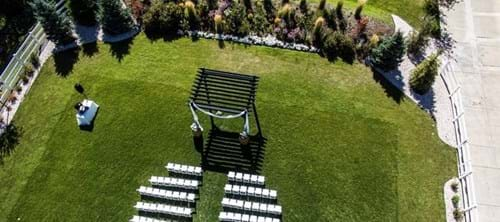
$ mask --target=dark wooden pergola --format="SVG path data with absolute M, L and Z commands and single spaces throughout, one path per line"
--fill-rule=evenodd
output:
M 255 100 L 259 77 L 252 75 L 247 75 L 209 69 L 204 68 L 200 68 L 193 84 L 191 93 L 190 100 L 197 104 L 197 106 L 212 113 L 223 112 L 221 113 L 238 114 L 246 110 L 249 114 L 253 113 L 258 131 L 257 135 L 261 136 L 261 130 L 256 108 L 255 105 Z M 212 128 L 217 128 L 212 117 L 210 117 Z

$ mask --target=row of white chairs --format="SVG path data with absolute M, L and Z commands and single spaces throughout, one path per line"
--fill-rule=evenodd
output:
M 196 194 L 192 193 L 175 191 L 161 189 L 150 187 L 141 186 L 137 191 L 142 195 L 145 196 L 156 197 L 170 200 L 183 201 L 194 203 L 196 198 Z
M 225 192 L 225 193 L 229 194 L 242 195 L 256 197 L 260 197 L 268 199 L 276 199 L 277 197 L 277 191 L 275 190 L 268 189 L 264 188 L 239 185 L 226 184 L 224 188 Z
M 276 218 L 267 217 L 252 215 L 236 213 L 228 212 L 220 212 L 219 216 L 219 220 L 221 221 L 228 222 L 280 222 L 280 219 Z
M 202 176 L 203 174 L 202 168 L 193 166 L 179 164 L 173 163 L 169 163 L 164 167 L 170 172 L 172 172 L 182 174 L 198 176 Z
M 168 221 L 162 220 L 141 216 L 136 215 L 128 221 L 131 222 L 166 222 Z
M 184 179 L 178 178 L 166 177 L 152 176 L 149 180 L 151 184 L 160 186 L 175 187 L 187 189 L 194 189 L 194 190 L 198 189 L 199 183 L 199 181 L 195 180 Z
M 193 209 L 184 207 L 181 207 L 163 204 L 150 203 L 140 202 L 136 202 L 138 203 L 134 206 L 137 210 L 147 212 L 155 213 L 159 213 L 177 216 L 186 217 L 192 217 Z
M 222 202 L 221 202 L 223 207 L 231 208 L 249 211 L 264 213 L 267 213 L 277 215 L 281 215 L 282 213 L 282 207 L 279 205 L 270 204 L 241 200 L 229 198 L 223 198 Z
M 229 171 L 227 176 L 228 176 L 229 181 L 233 181 L 247 183 L 251 184 L 264 185 L 265 183 L 265 178 L 264 176 L 249 174 L 239 172 Z

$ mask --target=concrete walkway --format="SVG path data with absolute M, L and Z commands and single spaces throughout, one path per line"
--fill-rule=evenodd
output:
M 478 206 L 479 221 L 484 222 L 500 221 L 500 0 L 463 0 L 448 11 L 445 9 L 447 28 L 455 42 L 453 57 L 458 62 L 455 68 L 457 80 L 462 87 L 462 93 L 465 109 L 466 126 L 468 131 L 475 184 L 475 190 Z

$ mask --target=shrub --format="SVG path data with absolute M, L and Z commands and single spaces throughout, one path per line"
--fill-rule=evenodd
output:
M 435 78 L 438 74 L 439 65 L 440 63 L 438 59 L 438 54 L 433 54 L 428 58 L 418 65 L 412 73 L 410 80 L 410 87 L 416 92 L 420 94 L 424 94 L 431 88 L 435 80 Z
M 308 12 L 308 5 L 307 0 L 300 0 L 299 7 L 301 12 L 305 14 L 306 13 Z
M 97 0 L 70 0 L 69 5 L 74 21 L 79 24 L 87 26 L 92 26 L 98 23 L 100 10 Z
M 454 215 L 455 220 L 457 220 L 457 221 L 462 219 L 463 217 L 463 211 L 459 209 L 455 209 L 453 212 L 453 217 Z
M 404 38 L 401 32 L 397 31 L 393 36 L 385 38 L 377 47 L 372 50 L 371 56 L 371 60 L 374 65 L 386 71 L 391 70 L 396 68 L 403 59 L 405 53 L 405 49 Z
M 321 11 L 325 9 L 326 4 L 326 0 L 320 0 L 320 2 L 318 6 L 318 11 Z
M 133 26 L 133 21 L 128 8 L 124 8 L 122 4 L 121 0 L 101 0 L 102 13 L 101 20 L 102 27 L 104 32 L 108 34 L 114 35 L 123 33 L 129 31 Z
M 248 11 L 252 11 L 252 4 L 251 0 L 243 0 L 243 4 Z
M 16 92 L 19 93 L 21 92 L 23 88 L 22 87 L 21 85 L 17 85 L 15 89 Z
M 9 102 L 14 103 L 17 101 L 17 98 L 14 92 L 13 92 L 9 95 L 8 100 Z
M 423 32 L 412 31 L 409 35 L 408 39 L 407 40 L 407 52 L 413 55 L 420 55 L 427 46 L 429 41 L 429 39 L 425 33 Z
M 249 34 L 250 28 L 249 21 L 248 23 L 245 7 L 241 4 L 237 2 L 233 2 L 231 6 L 228 10 L 226 10 L 227 14 L 225 20 L 225 32 L 238 36 L 245 36 Z
M 65 13 L 58 14 L 56 8 L 54 1 L 49 0 L 35 0 L 29 5 L 32 7 L 35 18 L 41 23 L 44 29 L 48 39 L 58 44 L 66 44 L 74 41 L 75 39 L 72 33 L 72 29 L 70 21 Z
M 451 183 L 451 185 L 450 185 L 452 190 L 455 192 L 458 192 L 459 187 L 459 183 L 455 181 L 456 182 Z
M 273 18 L 275 15 L 275 8 L 273 4 L 273 1 L 271 0 L 263 0 L 263 5 L 266 12 L 268 16 L 268 18 Z
M 344 4 L 343 0 L 341 0 L 337 2 L 337 6 L 335 10 L 336 10 L 336 15 L 338 19 L 344 19 L 343 8 L 343 4 Z
M 425 0 L 424 3 L 423 7 L 427 15 L 434 17 L 440 18 L 439 17 L 440 15 L 439 4 L 438 0 Z
M 270 25 L 266 17 L 266 13 L 264 8 L 262 4 L 258 1 L 255 6 L 255 11 L 252 18 L 251 23 L 252 31 L 258 35 L 262 36 L 268 33 Z
M 158 0 L 153 2 L 152 6 L 149 9 L 144 16 L 144 26 L 146 34 L 151 35 L 162 35 L 175 34 L 179 29 L 183 14 L 182 8 L 173 2 L 169 2 L 164 4 L 161 0 Z
M 426 16 L 425 18 L 424 16 L 421 32 L 426 35 L 430 35 L 436 38 L 440 38 L 441 34 L 440 23 L 439 18 L 432 17 L 430 16 Z
M 458 195 L 454 195 L 451 200 L 454 207 L 457 208 L 460 201 L 460 196 Z
M 20 77 L 23 84 L 24 85 L 25 85 L 29 82 L 29 78 L 26 74 L 22 74 L 21 77 Z
M 24 67 L 24 75 L 29 76 L 27 77 L 32 77 L 34 73 L 34 68 L 32 64 L 31 63 L 27 63 Z
M 329 60 L 335 60 L 338 56 L 344 61 L 348 63 L 353 63 L 355 56 L 355 44 L 351 38 L 339 32 L 334 32 L 329 34 L 325 37 L 324 44 L 322 51 Z
M 366 0 L 359 0 L 358 3 L 358 5 L 355 10 L 354 17 L 356 20 L 360 20 L 361 18 L 361 14 L 364 6 L 366 2 Z
M 40 62 L 38 54 L 38 51 L 35 51 L 30 57 L 30 63 L 34 66 L 32 67 L 38 68 L 40 66 Z

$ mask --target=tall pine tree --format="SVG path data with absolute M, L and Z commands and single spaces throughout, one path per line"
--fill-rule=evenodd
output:
M 41 23 L 44 29 L 48 39 L 58 44 L 66 44 L 74 41 L 76 39 L 72 34 L 72 30 L 71 23 L 66 13 L 57 14 L 56 4 L 51 0 L 35 0 L 30 4 L 33 9 L 34 14 L 36 19 Z
M 97 1 L 98 0 L 71 0 L 69 4 L 73 18 L 75 22 L 81 25 L 90 26 L 97 24 L 100 11 L 99 5 Z
M 394 69 L 398 67 L 399 63 L 401 63 L 406 50 L 405 45 L 405 41 L 402 33 L 398 31 L 392 36 L 384 39 L 379 46 L 372 50 L 371 57 L 372 62 L 375 66 L 380 68 L 386 71 Z
M 102 12 L 101 21 L 102 27 L 105 33 L 113 35 L 123 33 L 129 31 L 133 26 L 133 21 L 129 11 L 122 3 L 121 0 L 101 0 L 102 4 Z

